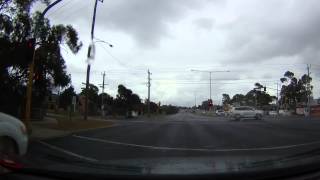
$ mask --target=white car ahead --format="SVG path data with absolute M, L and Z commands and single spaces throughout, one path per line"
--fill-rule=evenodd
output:
M 22 155 L 26 154 L 28 145 L 28 136 L 27 131 L 25 126 L 21 121 L 16 118 L 6 114 L 0 112 L 0 158 L 7 155 Z
M 237 120 L 241 120 L 243 118 L 253 118 L 259 120 L 261 120 L 263 115 L 263 112 L 261 110 L 257 110 L 251 107 L 245 106 L 239 106 L 241 107 L 236 107 L 231 110 L 231 117 Z
M 217 116 L 225 116 L 225 112 L 222 110 L 217 110 L 216 113 Z

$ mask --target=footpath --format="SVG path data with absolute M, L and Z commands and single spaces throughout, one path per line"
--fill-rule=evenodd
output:
M 31 121 L 30 125 L 31 127 L 30 140 L 40 140 L 52 138 L 65 136 L 73 133 L 90 130 L 94 129 L 105 128 L 113 126 L 114 122 L 111 120 L 104 120 L 100 118 L 92 117 L 88 117 L 88 119 L 83 121 L 83 117 L 79 116 L 71 117 L 71 118 L 64 115 L 52 113 L 47 113 L 44 119 L 40 121 Z

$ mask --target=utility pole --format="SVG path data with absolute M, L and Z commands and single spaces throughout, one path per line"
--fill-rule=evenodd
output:
M 86 77 L 86 85 L 85 102 L 85 107 L 84 120 L 87 120 L 88 114 L 88 91 L 90 79 L 90 72 L 91 66 L 89 60 L 91 57 L 93 60 L 92 54 L 93 56 L 92 51 L 94 51 L 94 41 L 93 43 L 94 35 L 95 22 L 96 16 L 96 12 L 98 0 L 96 0 L 95 0 L 93 16 L 91 30 L 91 44 L 88 49 L 88 61 Z M 103 2 L 103 0 L 99 0 L 101 2 Z
M 103 78 L 102 87 L 101 102 L 101 108 L 102 116 L 103 118 L 105 114 L 104 109 L 104 95 L 105 81 L 105 72 L 102 74 Z
M 308 113 L 309 113 L 308 116 L 311 117 L 311 95 L 310 80 L 310 76 L 311 72 L 310 74 L 311 65 L 307 64 L 308 81 L 307 88 L 308 101 L 307 105 Z
M 150 94 L 151 80 L 150 76 L 151 74 L 148 68 L 148 84 L 147 82 L 148 90 L 148 98 L 147 102 L 148 110 L 148 117 L 150 117 Z
M 278 82 L 276 83 L 277 87 L 277 104 L 276 102 L 277 106 L 277 114 L 279 114 L 279 107 L 280 109 L 279 102 L 279 83 Z
M 196 72 L 210 73 L 209 74 L 209 100 L 212 101 L 212 73 L 216 73 L 227 72 L 231 72 L 229 71 L 213 71 L 199 70 L 191 69 L 191 71 Z
M 210 70 L 209 74 L 210 78 L 209 76 L 210 82 L 210 97 L 209 95 L 210 99 L 211 101 L 212 99 L 212 84 L 211 86 L 212 82 L 212 75 L 211 77 L 212 73 Z
M 35 49 L 34 47 L 34 52 L 33 54 L 32 61 L 29 65 L 29 72 L 27 85 L 26 100 L 26 105 L 25 114 L 24 123 L 28 130 L 32 130 L 29 128 L 31 128 L 29 124 L 30 123 L 31 111 L 32 92 L 33 78 L 34 71 L 35 57 Z M 45 9 L 41 14 L 39 19 L 43 19 L 45 15 L 48 11 L 50 9 L 54 6 L 62 1 L 63 0 L 57 0 L 55 1 L 45 8 Z M 38 27 L 38 23 L 40 22 L 36 22 L 35 27 L 35 31 L 34 36 L 35 40 L 37 37 Z
M 194 99 L 195 103 L 194 101 L 195 105 L 195 109 L 197 109 L 197 96 L 195 91 L 194 95 Z

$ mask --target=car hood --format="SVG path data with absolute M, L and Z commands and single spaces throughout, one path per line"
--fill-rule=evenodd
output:
M 22 122 L 18 119 L 10 115 L 0 112 L 0 123 L 3 122 L 8 122 L 18 127 L 24 126 Z
M 298 171 L 302 170 L 309 165 L 313 168 L 320 167 L 320 151 L 316 150 L 316 151 L 284 157 L 268 156 L 231 156 L 229 155 L 213 157 L 172 157 L 150 158 L 140 159 L 142 158 L 131 159 L 113 160 L 93 162 L 78 160 L 68 160 L 60 159 L 60 161 L 53 161 L 50 163 L 46 162 L 46 164 L 38 165 L 25 166 L 27 171 L 30 170 L 35 173 L 40 173 L 44 170 L 45 173 L 51 172 L 54 174 L 60 173 L 64 174 L 69 173 L 97 175 L 185 175 L 222 174 L 256 172 L 280 170 L 286 169 L 299 166 Z M 315 165 L 310 165 L 313 163 L 318 163 Z M 287 172 L 292 173 L 292 170 Z

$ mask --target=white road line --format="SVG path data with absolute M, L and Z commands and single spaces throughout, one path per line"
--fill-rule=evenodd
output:
M 98 160 L 93 158 L 88 157 L 80 155 L 64 149 L 52 145 L 42 141 L 37 141 L 41 144 L 49 148 L 60 152 L 74 157 L 87 161 L 96 162 L 98 162 Z
M 134 144 L 130 143 L 126 143 L 114 141 L 107 140 L 103 139 L 86 137 L 85 136 L 73 135 L 73 137 L 79 138 L 91 141 L 99 142 L 104 143 L 113 144 L 125 146 L 134 147 L 145 148 L 149 149 L 162 150 L 166 150 L 185 151 L 189 151 L 208 152 L 223 152 L 242 151 L 256 151 L 273 150 L 277 150 L 294 148 L 304 146 L 312 145 L 316 144 L 320 144 L 320 141 L 310 142 L 311 143 L 306 143 L 291 145 L 281 146 L 271 147 L 251 148 L 243 148 L 223 149 L 216 149 L 196 148 L 183 148 L 165 147 L 161 147 L 145 145 Z

